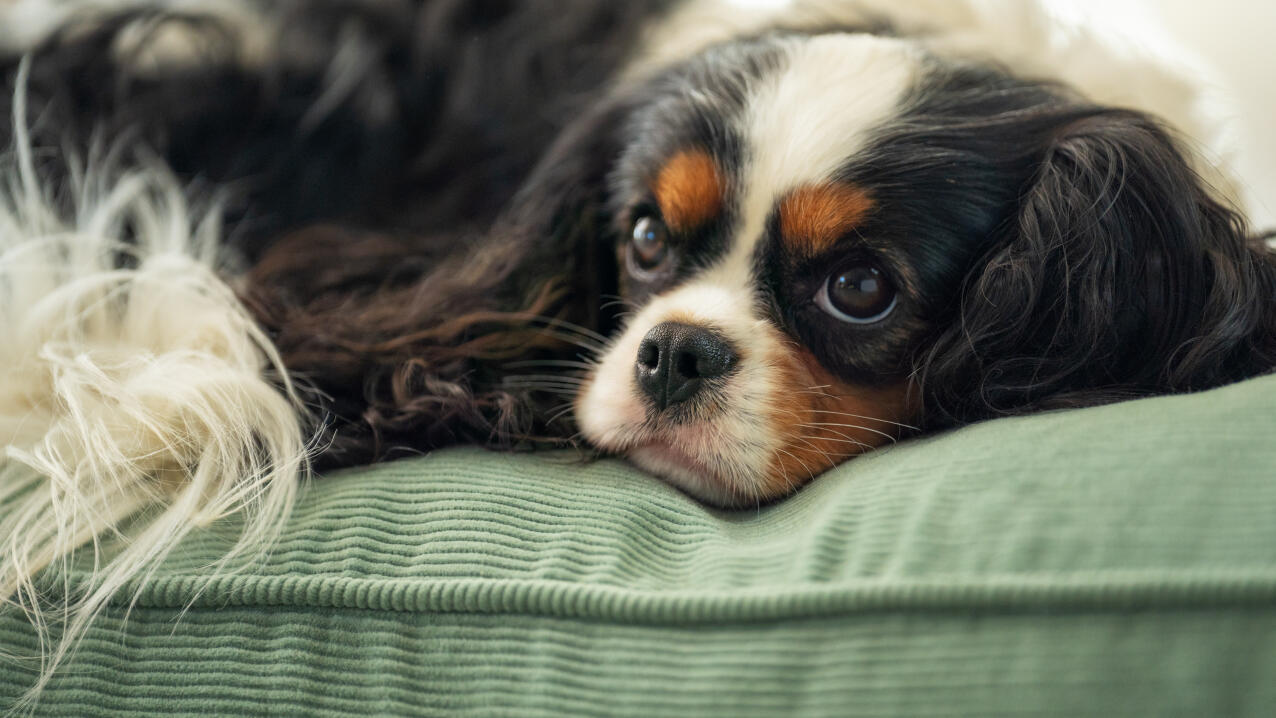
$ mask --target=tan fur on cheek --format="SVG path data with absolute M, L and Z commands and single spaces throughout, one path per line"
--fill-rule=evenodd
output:
M 716 164 L 710 155 L 701 150 L 685 150 L 674 155 L 662 168 L 652 188 L 666 223 L 675 231 L 684 232 L 691 231 L 717 217 L 721 210 L 723 185 Z
M 777 365 L 775 401 L 767 419 L 778 445 L 768 470 L 761 480 L 758 493 L 767 499 L 790 493 L 814 477 L 852 457 L 899 438 L 903 427 L 915 413 L 907 382 L 881 387 L 854 386 L 841 381 L 825 370 L 805 348 L 789 347 Z

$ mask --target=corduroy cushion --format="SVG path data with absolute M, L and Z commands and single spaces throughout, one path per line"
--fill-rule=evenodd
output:
M 1276 699 L 1276 376 L 1205 393 L 995 422 L 905 444 L 851 462 L 780 505 L 751 511 L 713 512 L 619 462 L 583 464 L 562 455 L 509 456 L 464 449 L 327 477 L 313 483 L 268 563 L 194 593 L 201 573 L 223 544 L 213 532 L 189 541 L 148 585 L 131 614 L 121 604 L 98 623 L 37 706 L 42 715 L 627 715 L 908 715 L 1272 715 Z M 22 615 L 0 612 L 0 648 L 30 653 L 35 640 Z M 18 694 L 33 675 L 17 664 L 0 663 L 0 704 Z

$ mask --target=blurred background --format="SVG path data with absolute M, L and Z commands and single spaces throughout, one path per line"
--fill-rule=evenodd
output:
M 1161 52 L 1187 52 L 1212 73 L 1214 86 L 1230 107 L 1225 113 L 1234 133 L 1234 164 L 1245 183 L 1250 213 L 1257 229 L 1276 229 L 1276 121 L 1276 84 L 1271 77 L 1276 60 L 1276 2 L 1270 0 L 1049 0 L 1061 14 L 1074 14 L 1090 22 L 1111 27 Z

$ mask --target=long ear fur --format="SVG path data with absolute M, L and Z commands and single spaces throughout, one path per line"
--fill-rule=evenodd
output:
M 1052 137 L 1015 218 L 967 282 L 957 318 L 917 362 L 929 426 L 942 426 L 1028 411 L 1089 405 L 1154 393 L 1199 390 L 1273 370 L 1276 365 L 1276 259 L 1261 243 L 1248 237 L 1242 217 L 1213 199 L 1166 131 L 1146 116 L 1126 111 L 1094 110 L 1073 117 Z
M 25 99 L 20 88 L 14 105 L 14 153 L 0 156 L 0 611 L 15 603 L 32 618 L 44 649 L 38 678 L 25 698 L 33 700 L 97 614 L 119 593 L 134 590 L 185 535 L 224 516 L 243 515 L 238 540 L 214 569 L 231 570 L 235 560 L 268 551 L 292 505 L 306 461 L 307 448 L 299 418 L 303 412 L 271 344 L 218 275 L 222 260 L 220 223 L 210 211 L 202 220 L 191 210 L 176 179 L 156 162 L 129 169 L 100 156 L 70 174 L 80 179 L 53 189 L 41 182 L 40 163 L 26 133 Z M 62 629 L 50 640 L 50 622 Z
M 429 448 L 463 441 L 506 446 L 521 440 L 570 435 L 565 415 L 556 425 L 545 418 L 574 391 L 574 378 L 563 366 L 580 366 L 600 346 L 600 298 L 615 289 L 614 241 L 605 208 L 605 178 L 620 149 L 616 133 L 631 105 L 620 95 L 602 103 L 567 129 L 549 150 L 505 215 L 482 237 L 444 236 L 404 239 L 323 229 L 304 232 L 280 243 L 252 270 L 246 301 L 274 337 L 289 368 L 327 393 L 337 421 L 325 460 L 343 464 L 378 458 L 389 448 Z M 405 277 L 377 279 L 387 266 L 403 267 Z M 515 362 L 527 369 L 523 376 L 511 376 Z

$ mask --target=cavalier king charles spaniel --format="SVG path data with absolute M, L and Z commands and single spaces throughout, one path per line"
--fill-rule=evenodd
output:
M 276 225 L 341 224 L 295 231 L 275 245 L 260 233 L 243 241 L 259 258 L 247 294 L 293 370 L 330 395 L 336 417 L 330 461 L 364 461 L 401 447 L 574 435 L 603 452 L 620 455 L 705 501 L 731 507 L 782 497 L 846 458 L 905 436 L 1002 416 L 1206 388 L 1269 371 L 1276 365 L 1276 280 L 1271 253 L 1249 238 L 1242 218 L 1206 182 L 1176 133 L 1154 115 L 1098 101 L 1015 53 L 1041 37 L 1006 37 L 986 55 L 945 34 L 945 23 L 975 23 L 971 8 L 914 2 L 911 15 L 871 4 L 823 0 L 756 17 L 707 16 L 703 4 L 637 3 L 432 3 L 397 20 L 385 9 L 330 19 L 347 38 L 321 76 L 279 77 L 301 86 L 263 106 L 269 80 L 260 69 L 211 78 L 199 67 L 181 86 L 155 77 L 167 105 L 207 96 L 194 107 L 136 118 L 176 136 L 163 149 L 185 176 L 216 168 L 216 180 L 264 176 L 246 209 Z M 247 100 L 225 107 L 226 87 Z M 1164 82 L 1129 75 L 1121 83 Z M 570 417 L 555 407 L 565 393 Z
M 13 124 L 0 131 L 56 210 L 85 212 L 56 189 L 84 184 L 83 153 L 142 167 L 191 198 L 214 197 L 223 278 L 260 333 L 261 372 L 285 393 L 294 380 L 319 428 L 317 466 L 352 465 L 465 441 L 503 448 L 572 443 L 620 456 L 717 507 L 752 506 L 787 495 L 834 465 L 893 440 L 994 418 L 1216 387 L 1276 368 L 1276 259 L 1233 206 L 1230 175 L 1205 154 L 1214 135 L 1194 84 L 1153 60 L 1057 22 L 1037 3 L 984 0 L 805 0 L 747 4 L 716 0 L 394 0 L 327 3 L 213 0 L 173 3 L 43 3 L 24 0 L 0 11 L 0 40 Z M 143 246 L 153 223 L 132 219 L 117 226 L 121 247 Z M 140 260 L 122 250 L 110 269 L 129 272 Z

